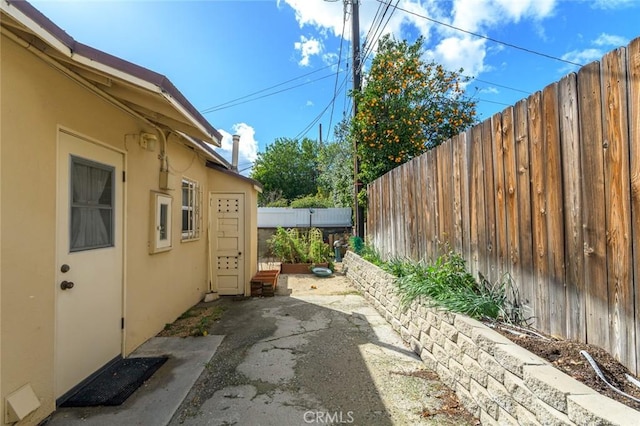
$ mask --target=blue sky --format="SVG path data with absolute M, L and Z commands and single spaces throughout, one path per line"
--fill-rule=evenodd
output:
M 230 159 L 231 134 L 241 134 L 240 168 L 246 174 L 257 153 L 279 137 L 318 137 L 321 123 L 323 140 L 333 140 L 332 127 L 351 111 L 350 99 L 345 94 L 351 87 L 351 18 L 350 7 L 344 22 L 344 1 L 302 0 L 241 0 L 163 1 L 129 0 L 93 1 L 34 0 L 30 2 L 76 40 L 165 75 L 225 137 L 220 153 Z M 419 34 L 426 38 L 425 60 L 435 60 L 450 69 L 464 68 L 464 74 L 477 78 L 468 84 L 467 93 L 478 101 L 479 119 L 484 119 L 579 68 L 562 60 L 585 65 L 640 35 L 640 0 L 360 0 L 360 40 L 374 46 L 379 34 L 392 33 L 396 38 L 414 40 Z M 556 60 L 472 35 L 469 32 L 560 59 Z M 365 67 L 375 53 L 366 49 Z M 441 23 L 467 31 L 459 31 Z

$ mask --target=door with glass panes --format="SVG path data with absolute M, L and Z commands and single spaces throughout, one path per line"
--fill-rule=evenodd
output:
M 122 153 L 60 130 L 58 141 L 57 214 L 57 242 L 55 294 L 56 299 L 55 370 L 55 395 L 59 398 L 100 368 L 121 354 L 122 340 L 123 236 L 123 173 L 124 159 Z

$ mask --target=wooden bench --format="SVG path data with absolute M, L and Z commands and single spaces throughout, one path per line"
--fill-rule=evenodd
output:
M 250 281 L 251 285 L 251 297 L 264 296 L 273 296 L 277 287 L 277 283 L 280 272 L 279 270 L 262 270 L 264 271 L 259 271 L 252 277 Z

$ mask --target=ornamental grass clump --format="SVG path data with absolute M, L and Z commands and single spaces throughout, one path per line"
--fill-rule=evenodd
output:
M 384 269 L 397 277 L 395 281 L 403 306 L 407 307 L 415 300 L 419 300 L 431 306 L 440 307 L 478 319 L 495 319 L 512 320 L 515 316 L 515 311 L 508 299 L 510 280 L 504 279 L 493 285 L 481 276 L 479 284 L 475 279 L 466 269 L 465 261 L 458 253 L 448 252 L 438 257 L 433 263 L 418 261 L 396 259 L 388 262 Z

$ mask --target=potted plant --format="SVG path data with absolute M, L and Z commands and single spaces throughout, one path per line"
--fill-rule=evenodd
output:
M 281 273 L 311 273 L 311 268 L 315 266 L 328 266 L 331 258 L 331 251 L 329 245 L 323 241 L 322 232 L 316 228 L 312 228 L 306 233 L 294 228 L 286 229 L 279 227 L 276 232 L 268 241 L 269 249 L 272 255 L 278 259 L 281 263 Z

